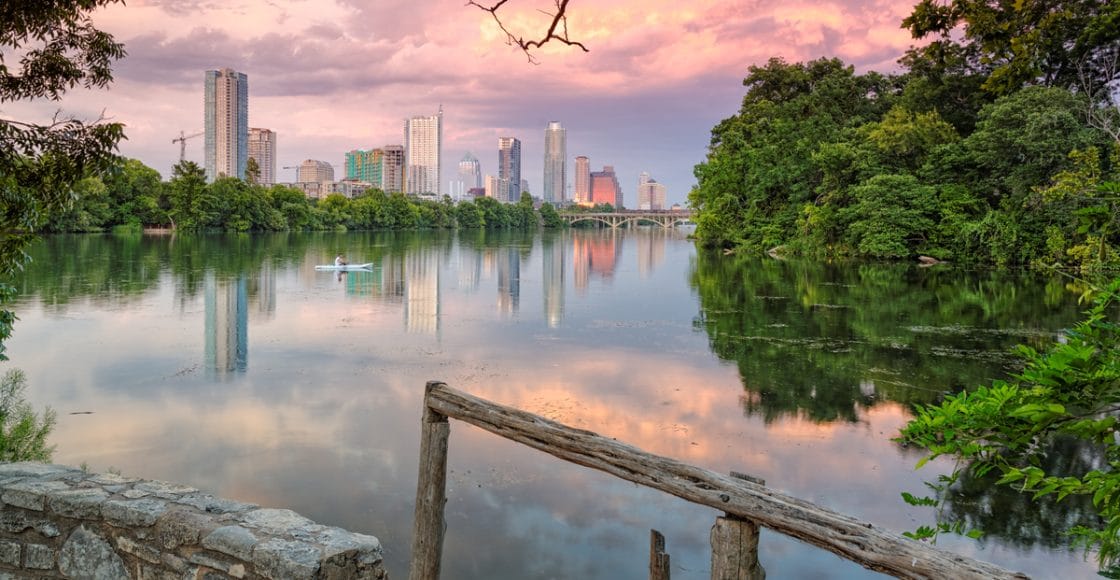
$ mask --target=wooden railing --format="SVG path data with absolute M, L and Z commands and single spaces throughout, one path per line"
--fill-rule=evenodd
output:
M 1024 579 L 1028 576 L 931 546 L 801 499 L 781 493 L 744 478 L 724 475 L 650 453 L 588 431 L 572 428 L 542 417 L 492 402 L 455 390 L 440 382 L 429 382 L 426 387 L 410 573 L 410 580 L 434 580 L 439 579 L 443 537 L 449 427 L 448 418 L 453 418 L 576 464 L 611 474 L 625 480 L 668 493 L 691 502 L 724 511 L 729 517 L 741 519 L 815 545 L 865 567 L 901 578 Z

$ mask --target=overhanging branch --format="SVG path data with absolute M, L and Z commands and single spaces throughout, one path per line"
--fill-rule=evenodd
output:
M 583 43 L 569 39 L 566 12 L 569 0 L 555 0 L 556 9 L 555 13 L 542 12 L 552 18 L 549 28 L 543 37 L 538 40 L 527 40 L 522 36 L 518 36 L 508 29 L 497 12 L 510 0 L 499 0 L 489 7 L 474 0 L 468 0 L 467 5 L 476 7 L 491 14 L 495 22 L 505 35 L 508 44 L 515 45 L 524 51 L 530 63 L 537 63 L 531 52 L 532 49 L 541 47 L 545 44 L 554 40 L 569 46 L 575 46 L 586 52 L 590 51 Z

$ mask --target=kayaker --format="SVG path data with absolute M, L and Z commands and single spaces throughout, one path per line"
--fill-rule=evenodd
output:
M 336 267 L 341 267 L 347 265 L 347 263 L 344 258 L 342 254 L 338 254 L 335 259 L 334 263 Z

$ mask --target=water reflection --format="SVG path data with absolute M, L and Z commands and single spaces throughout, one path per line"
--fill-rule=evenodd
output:
M 234 498 L 293 509 L 319 521 L 380 536 L 393 577 L 405 578 L 416 471 L 421 394 L 430 379 L 720 472 L 742 471 L 763 477 L 775 488 L 901 531 L 928 517 L 897 500 L 899 490 L 921 493 L 923 474 L 912 470 L 918 455 L 889 441 L 913 404 L 1003 371 L 1010 361 L 1003 353 L 1013 342 L 1037 342 L 1078 318 L 1076 296 L 1047 279 L 876 266 L 821 266 L 698 254 L 680 232 L 643 229 L 619 231 L 576 230 L 529 235 L 490 232 L 177 237 L 167 238 L 59 237 L 36 246 L 17 309 L 20 319 L 8 354 L 31 378 L 33 404 L 58 407 L 57 460 L 151 478 L 182 481 Z M 646 567 L 649 527 L 666 533 L 676 578 L 707 578 L 707 534 L 715 513 L 573 466 L 456 423 L 452 428 L 445 576 L 457 578 L 637 578 Z M 1042 525 L 1021 519 L 981 544 L 945 540 L 952 549 L 1045 577 L 1090 577 L 1094 567 L 1046 542 L 1003 539 L 1022 526 Z M 763 564 L 774 578 L 869 578 L 875 575 L 815 549 L 766 533 L 761 547 Z M 217 362 L 219 337 L 235 347 L 225 357 L 236 365 L 239 339 L 246 355 L 243 370 L 210 375 L 211 333 Z M 339 252 L 375 268 L 338 277 L 313 269 Z
M 214 273 L 208 273 L 205 280 L 205 359 L 206 369 L 214 376 L 220 378 L 234 372 L 243 372 L 247 369 L 248 349 L 248 285 L 245 276 L 239 276 L 233 280 L 217 281 Z

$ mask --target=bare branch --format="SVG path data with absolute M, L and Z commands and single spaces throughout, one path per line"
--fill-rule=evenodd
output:
M 530 63 L 538 63 L 530 50 L 541 47 L 552 40 L 560 42 L 566 45 L 577 47 L 588 53 L 589 49 L 579 41 L 570 40 L 568 32 L 566 12 L 569 0 L 554 0 L 557 8 L 555 13 L 542 12 L 552 18 L 549 28 L 543 37 L 538 40 L 527 40 L 523 37 L 516 35 L 508 29 L 497 13 L 509 0 L 499 0 L 489 7 L 474 0 L 468 0 L 466 5 L 473 6 L 491 14 L 496 24 L 506 36 L 507 44 L 515 45 L 524 51 Z

